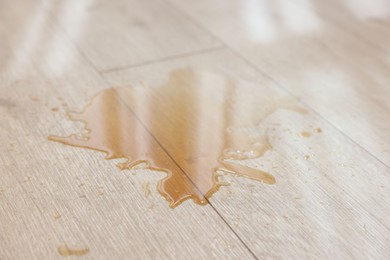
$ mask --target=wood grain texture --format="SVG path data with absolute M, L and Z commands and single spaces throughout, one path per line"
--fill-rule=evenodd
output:
M 374 48 L 378 48 L 385 52 L 389 52 L 388 46 L 390 39 L 390 30 L 385 25 L 386 23 L 390 23 L 390 5 L 388 1 L 379 0 L 369 1 L 365 0 L 355 1 L 348 1 L 332 0 L 328 1 L 314 0 L 311 3 L 304 0 L 296 0 L 292 2 L 299 6 L 310 3 L 311 10 L 319 16 L 321 20 L 331 23 L 340 28 L 346 33 L 356 38 L 356 40 L 364 42 Z
M 73 0 L 71 1 L 64 1 L 60 4 L 55 4 L 51 1 L 46 1 L 48 9 L 70 37 L 98 70 L 107 70 L 134 65 L 168 57 L 186 54 L 196 51 L 217 47 L 221 45 L 206 32 L 185 19 L 182 15 L 159 0 L 148 1 L 136 0 L 92 1 L 88 0 L 84 1 Z
M 198 23 L 209 30 L 253 65 L 295 96 L 299 98 L 323 117 L 390 167 L 390 132 L 388 122 L 390 109 L 385 101 L 389 95 L 390 69 L 388 49 L 384 50 L 390 34 L 389 29 L 368 20 L 355 21 L 345 17 L 341 19 L 338 11 L 343 7 L 355 6 L 365 13 L 363 1 L 352 2 L 348 1 L 340 1 L 339 5 L 317 1 L 276 1 L 273 5 L 268 1 L 248 1 L 244 3 L 240 1 L 196 1 L 174 1 L 176 5 Z M 373 6 L 379 8 L 382 1 L 371 1 L 366 12 L 372 11 Z M 386 20 L 389 16 L 385 13 L 382 20 Z M 321 8 L 326 4 L 328 8 Z
M 383 1 L 263 1 L 204 1 L 147 1 L 76 1 L 2 0 L 0 7 L 0 259 L 63 259 L 57 248 L 90 249 L 81 259 L 253 259 L 300 259 L 304 258 L 337 259 L 390 259 L 390 189 L 389 98 L 388 23 L 387 3 Z M 246 165 L 264 170 L 276 177 L 276 185 L 269 185 L 227 175 L 223 178 L 232 185 L 224 187 L 210 199 L 211 205 L 199 206 L 188 200 L 173 210 L 154 188 L 164 174 L 147 170 L 119 171 L 115 165 L 116 161 L 106 161 L 101 153 L 52 143 L 47 140 L 48 134 L 65 135 L 80 131 L 83 125 L 66 120 L 66 109 L 80 110 L 89 99 L 100 90 L 113 86 L 158 85 L 165 82 L 171 70 L 187 67 L 257 84 L 264 96 L 295 96 L 310 109 L 306 116 L 280 110 L 251 131 L 268 131 L 274 148 L 260 159 L 245 161 Z M 347 8 L 370 6 L 357 12 Z M 360 18 L 370 12 L 375 13 L 374 18 Z M 309 132 L 311 137 L 302 137 L 302 131 Z

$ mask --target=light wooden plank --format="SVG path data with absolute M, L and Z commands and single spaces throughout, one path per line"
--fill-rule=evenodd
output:
M 115 167 L 115 162 L 105 161 L 100 153 L 67 147 L 47 141 L 48 134 L 66 134 L 81 129 L 81 125 L 68 122 L 65 118 L 66 105 L 75 109 L 81 108 L 89 96 L 108 86 L 80 55 L 61 29 L 52 21 L 42 5 L 38 5 L 33 1 L 25 1 L 21 4 L 16 4 L 12 1 L 1 1 L 0 6 L 2 28 L 0 38 L 1 65 L 0 86 L 0 116 L 1 120 L 0 137 L 0 259 L 64 259 L 58 252 L 58 247 L 66 245 L 74 249 L 90 248 L 84 259 L 119 259 L 166 258 L 173 259 L 238 258 L 251 259 L 252 255 L 211 206 L 200 207 L 189 202 L 174 210 L 170 209 L 164 199 L 154 189 L 146 199 L 143 186 L 149 181 L 152 188 L 163 174 L 148 171 L 138 172 L 121 172 Z M 58 107 L 58 113 L 51 110 Z
M 352 21 L 356 22 L 360 25 L 359 20 L 363 24 L 370 27 L 375 28 L 375 31 L 381 30 L 376 26 L 374 24 L 385 27 L 390 28 L 390 3 L 385 0 L 360 0 L 354 1 L 346 0 L 340 1 L 334 0 L 323 2 L 314 0 L 314 5 L 316 5 L 329 16 L 337 16 L 338 19 L 348 19 Z M 378 44 L 382 44 L 379 41 Z M 333 10 L 338 12 L 330 11 Z M 371 33 L 367 31 L 366 33 Z M 376 33 L 372 32 L 374 34 Z
M 64 1 L 60 4 L 56 4 L 51 1 L 47 1 L 48 9 L 64 28 L 66 32 L 98 70 L 108 70 L 152 61 L 172 56 L 187 54 L 192 52 L 221 46 L 218 42 L 202 30 L 185 19 L 182 15 L 159 0 L 155 1 L 132 0 L 96 1 L 89 0 L 85 1 L 71 0 L 73 1 Z
M 148 171 L 118 172 L 113 161 L 104 161 L 101 153 L 62 146 L 45 140 L 48 134 L 66 135 L 81 129 L 81 125 L 65 121 L 63 102 L 73 109 L 80 109 L 93 94 L 109 85 L 151 85 L 163 82 L 171 70 L 187 66 L 259 84 L 259 89 L 264 95 L 285 94 L 273 83 L 228 50 L 107 74 L 104 82 L 80 55 L 61 29 L 52 23 L 51 15 L 57 16 L 73 40 L 82 47 L 83 41 L 77 41 L 90 31 L 78 31 L 71 26 L 84 24 L 75 15 L 72 22 L 63 18 L 69 11 L 85 10 L 79 2 L 65 2 L 62 6 L 48 2 L 38 6 L 32 1 L 15 2 L 8 0 L 0 3 L 0 94 L 1 142 L 0 216 L 0 259 L 62 259 L 56 248 L 67 243 L 71 247 L 88 247 L 90 251 L 85 258 L 223 258 L 251 258 L 248 251 L 210 206 L 200 207 L 188 201 L 174 210 L 169 209 L 166 202 L 153 188 L 162 174 Z M 240 237 L 259 258 L 389 258 L 389 169 L 313 113 L 303 116 L 280 111 L 263 124 L 263 129 L 278 123 L 272 135 L 274 150 L 261 159 L 247 163 L 271 172 L 277 179 L 277 184 L 273 186 L 225 176 L 233 185 L 223 189 L 212 197 L 213 205 Z M 342 113 L 361 113 L 356 104 L 366 103 L 365 120 L 370 117 L 369 123 L 353 119 L 359 132 L 362 125 L 379 129 L 387 126 L 386 122 L 371 126 L 378 119 L 386 119 L 387 106 L 382 102 L 383 112 L 372 105 L 372 95 L 366 96 L 365 85 L 359 85 L 359 91 L 339 81 L 345 79 L 346 69 L 350 78 L 359 77 L 356 81 L 374 85 L 373 96 L 388 95 L 384 87 L 388 80 L 381 67 L 387 62 L 377 64 L 378 53 L 361 44 L 351 45 L 353 41 L 325 22 L 326 33 L 303 38 L 299 31 L 312 14 L 300 6 L 293 16 L 293 36 L 298 32 L 301 38 L 297 40 L 283 29 L 278 43 L 264 44 L 262 37 L 253 39 L 247 27 L 240 27 L 241 22 L 234 13 L 241 11 L 242 0 L 232 7 L 228 2 L 200 2 L 188 4 L 215 33 L 215 27 L 225 35 L 234 33 L 235 39 L 223 38 L 237 50 L 236 46 L 248 47 L 247 58 L 265 67 L 293 90 L 305 87 L 309 93 L 302 101 L 311 105 L 319 103 L 329 112 L 329 100 L 334 100 L 336 93 L 343 92 L 333 113 L 326 116 L 333 122 Z M 184 20 L 182 15 L 158 2 L 157 7 L 163 7 L 162 19 L 148 2 L 136 5 L 147 6 L 139 11 L 149 18 L 151 9 L 161 30 L 168 30 L 174 21 L 186 28 L 194 27 L 202 33 L 189 32 L 190 35 L 204 35 L 204 31 Z M 110 68 L 117 64 L 123 45 L 119 36 L 111 43 L 100 45 L 113 51 L 114 62 L 104 52 L 87 55 L 94 65 Z M 136 42 L 142 42 L 137 53 L 153 52 L 152 61 L 170 56 L 153 45 L 143 45 L 151 34 L 142 31 Z M 326 100 L 316 99 L 318 93 L 310 94 L 313 85 L 331 88 L 330 82 L 337 82 L 336 87 L 325 93 Z M 299 134 L 304 130 L 313 131 L 314 127 L 321 127 L 323 133 L 304 138 Z M 366 75 L 357 67 L 356 62 L 371 64 Z M 247 1 L 249 7 L 246 12 L 268 10 L 255 8 L 254 1 Z M 106 17 L 104 8 L 97 6 L 97 18 Z M 145 197 L 144 190 L 148 182 L 152 188 L 151 195 Z M 347 95 L 355 104 L 344 110 Z M 165 23 L 165 13 L 172 14 L 172 21 Z M 99 34 L 103 23 L 94 23 Z M 369 143 L 364 131 L 362 141 Z M 333 52 L 337 58 L 326 59 Z M 114 19 L 113 25 L 124 25 Z M 122 13 L 118 19 L 128 20 Z M 362 52 L 373 56 L 358 56 Z M 326 85 L 319 85 L 319 81 L 327 81 Z M 83 49 L 93 47 L 89 42 Z M 99 36 L 97 44 L 105 38 Z M 59 112 L 50 111 L 59 107 Z M 87 29 L 94 29 L 93 23 Z M 291 50 L 283 52 L 288 46 Z
M 196 22 L 209 29 L 215 35 L 279 84 L 288 90 L 367 150 L 389 166 L 390 162 L 390 124 L 390 109 L 386 99 L 390 94 L 388 86 L 390 72 L 389 53 L 352 35 L 360 28 L 358 23 L 354 30 L 348 31 L 353 25 L 339 27 L 314 11 L 314 3 L 306 1 L 276 1 L 273 6 L 266 1 L 233 1 L 215 1 L 211 3 L 204 1 L 173 1 L 182 10 L 190 15 Z M 385 46 L 389 34 L 378 29 L 374 41 L 378 42 L 381 34 Z M 361 34 L 368 30 L 376 30 L 377 26 L 369 25 Z
M 383 25 L 390 21 L 390 5 L 388 1 L 378 0 L 360 0 L 356 1 L 344 0 L 332 0 L 328 1 L 314 0 L 310 1 L 304 0 L 294 0 L 289 2 L 288 4 L 296 6 L 295 8 L 306 10 L 313 13 L 314 16 L 318 16 L 320 21 L 333 24 L 343 30 L 345 33 L 350 35 L 358 41 L 364 42 L 374 48 L 379 48 L 384 52 L 389 52 L 388 47 L 390 39 L 390 29 Z
M 270 135 L 274 149 L 261 159 L 246 162 L 246 164 L 269 172 L 274 175 L 277 181 L 276 185 L 268 185 L 247 180 L 243 178 L 227 178 L 233 185 L 223 188 L 211 198 L 211 203 L 229 223 L 258 258 L 386 258 L 390 257 L 389 238 L 390 223 L 387 217 L 389 210 L 388 205 L 390 200 L 389 183 L 390 170 L 384 165 L 313 113 L 304 116 L 285 111 L 279 111 L 262 124 L 262 129 L 275 127 L 275 132 Z M 245 80 L 258 84 L 258 90 L 265 96 L 284 95 L 276 85 L 249 66 L 241 59 L 229 51 L 219 51 L 213 53 L 120 71 L 104 74 L 109 83 L 116 86 L 139 85 L 145 87 L 158 85 L 165 82 L 170 71 L 179 68 L 189 68 L 216 73 L 237 80 Z M 312 138 L 303 138 L 300 133 L 305 130 L 313 132 Z M 323 133 L 314 134 L 314 128 L 321 127 Z M 305 155 L 309 155 L 308 160 L 304 159 Z

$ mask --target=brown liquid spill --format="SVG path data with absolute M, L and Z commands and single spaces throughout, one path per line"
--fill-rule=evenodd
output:
M 124 158 L 128 160 L 118 165 L 122 170 L 138 167 L 167 172 L 167 176 L 158 183 L 158 190 L 169 202 L 171 207 L 174 207 L 190 197 L 198 204 L 206 204 L 208 199 L 220 186 L 216 172 L 219 170 L 271 184 L 275 183 L 274 177 L 266 172 L 241 165 L 239 161 L 263 156 L 272 147 L 266 134 L 248 136 L 239 131 L 231 130 L 248 127 L 257 127 L 263 119 L 279 109 L 289 109 L 302 113 L 306 112 L 290 100 L 282 100 L 264 95 L 258 86 L 242 82 L 235 82 L 213 74 L 195 72 L 189 69 L 174 70 L 165 84 L 153 87 L 110 88 L 97 94 L 81 113 L 69 113 L 71 120 L 84 122 L 87 133 L 82 135 L 73 135 L 66 137 L 50 136 L 49 140 L 56 141 L 64 144 L 96 150 L 107 153 L 106 159 Z
M 59 246 L 57 250 L 60 255 L 65 256 L 82 256 L 88 253 L 89 253 L 89 248 L 73 249 L 70 248 L 66 245 L 61 245 L 63 246 Z

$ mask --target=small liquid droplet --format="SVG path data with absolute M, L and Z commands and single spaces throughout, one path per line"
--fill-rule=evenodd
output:
M 150 187 L 150 183 L 148 182 L 143 182 L 142 186 L 144 193 L 145 197 L 148 197 L 151 193 Z
M 317 133 L 321 133 L 322 131 L 322 129 L 320 128 L 316 128 L 315 131 Z
M 309 155 L 305 155 L 304 158 L 306 160 L 307 160 L 311 157 Z
M 76 249 L 72 249 L 70 248 L 66 245 L 60 245 L 57 250 L 60 255 L 65 256 L 81 256 L 86 255 L 90 251 L 88 247 Z
M 301 134 L 302 137 L 307 138 L 311 136 L 311 133 L 306 131 L 302 131 Z

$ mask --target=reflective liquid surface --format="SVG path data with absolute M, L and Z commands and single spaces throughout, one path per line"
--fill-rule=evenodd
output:
M 128 160 L 118 165 L 121 169 L 127 169 L 143 167 L 166 172 L 167 176 L 158 183 L 158 190 L 168 201 L 172 208 L 191 197 L 197 204 L 206 204 L 208 199 L 222 185 L 218 181 L 218 172 L 224 172 L 253 179 L 269 184 L 275 183 L 275 178 L 270 174 L 261 170 L 243 166 L 241 160 L 251 159 L 261 157 L 272 148 L 266 133 L 246 134 L 239 130 L 246 127 L 256 127 L 268 116 L 279 109 L 289 109 L 301 113 L 306 112 L 292 101 L 264 95 L 255 84 L 236 82 L 214 74 L 194 71 L 188 68 L 172 71 L 166 83 L 152 87 L 109 88 L 97 94 L 81 113 L 69 113 L 71 120 L 84 122 L 86 133 L 64 137 L 50 136 L 49 140 L 69 145 L 101 151 L 107 153 L 106 159 L 124 158 Z

